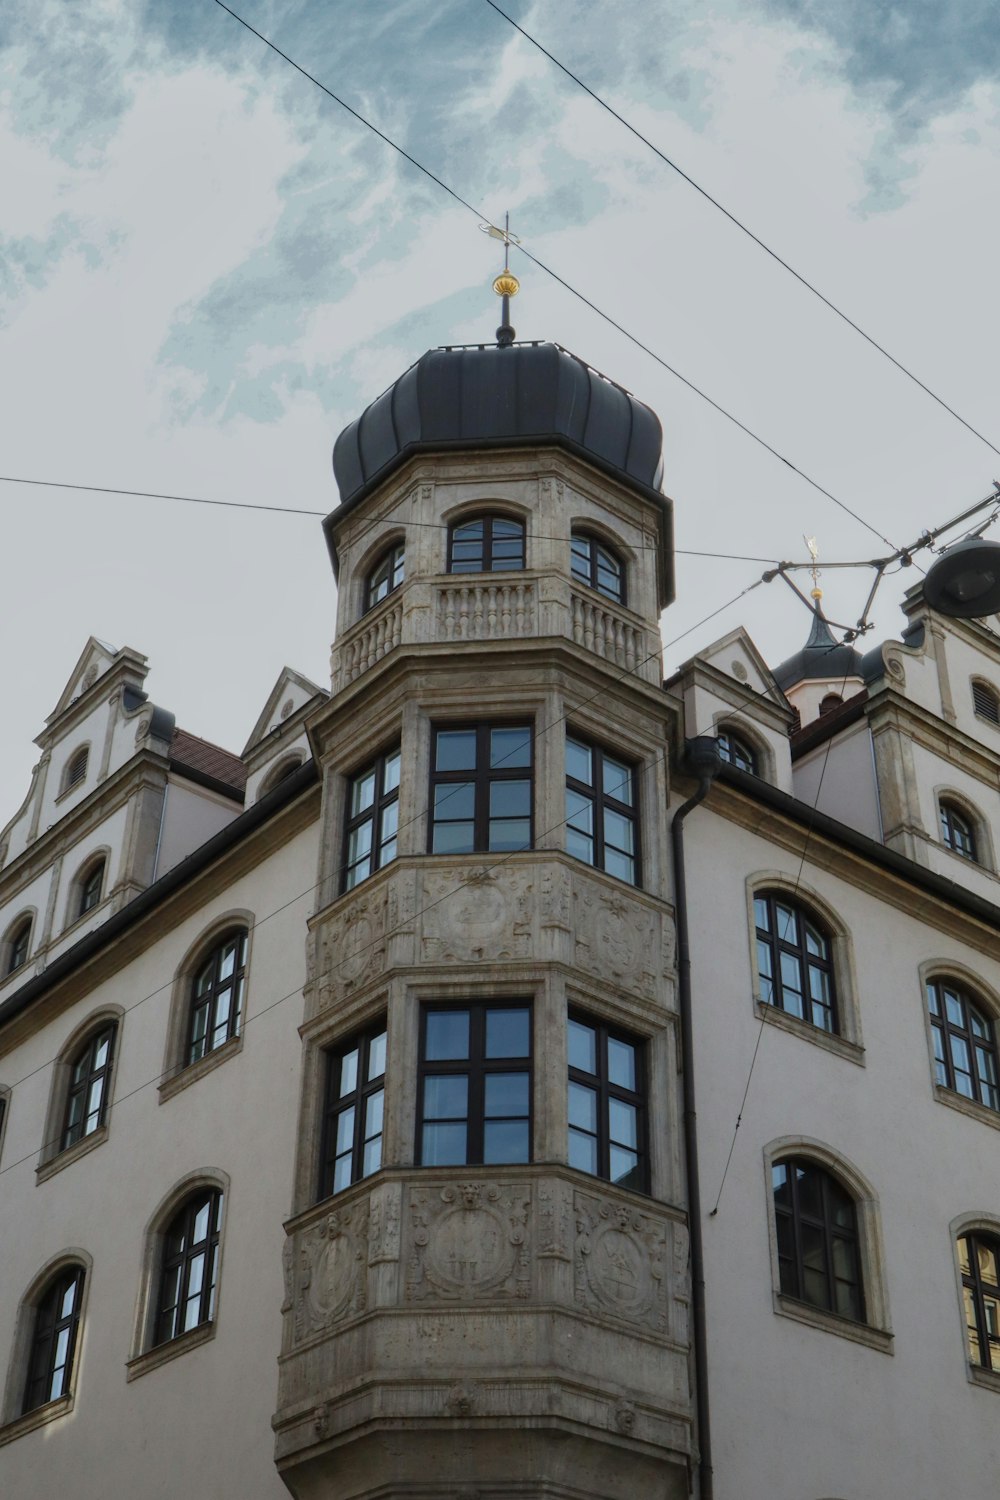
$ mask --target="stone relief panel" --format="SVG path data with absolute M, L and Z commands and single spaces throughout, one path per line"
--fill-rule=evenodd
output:
M 583 969 L 630 992 L 652 999 L 656 997 L 658 972 L 669 972 L 673 958 L 669 931 L 663 931 L 659 913 L 617 893 L 577 880 L 572 892 L 573 930 L 575 934 L 575 962 Z
M 362 1200 L 328 1215 L 297 1236 L 292 1266 L 286 1265 L 286 1303 L 290 1292 L 294 1313 L 293 1322 L 294 1340 L 297 1344 L 318 1331 L 327 1329 L 349 1316 L 364 1312 L 367 1304 L 368 1224 L 368 1201 Z
M 383 972 L 385 966 L 388 911 L 388 899 L 385 883 L 380 883 L 375 889 L 365 890 L 345 903 L 322 931 L 321 945 L 324 979 L 320 988 L 320 1005 L 324 1008 L 338 998 L 350 995 Z
M 421 957 L 428 962 L 477 962 L 531 958 L 534 954 L 535 869 L 505 868 L 464 878 L 456 868 L 428 874 L 423 886 L 421 924 Z
M 411 1188 L 407 1224 L 405 1301 L 412 1302 L 428 1299 L 452 1301 L 528 1298 L 532 1291 L 533 1250 L 532 1185 L 478 1181 L 434 1188 Z
M 577 1303 L 588 1310 L 608 1314 L 641 1325 L 651 1333 L 668 1334 L 669 1314 L 666 1257 L 667 1237 L 665 1222 L 625 1204 L 578 1190 L 573 1196 L 576 1233 L 574 1249 L 574 1295 Z

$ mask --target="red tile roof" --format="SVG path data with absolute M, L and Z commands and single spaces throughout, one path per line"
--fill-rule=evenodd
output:
M 170 749 L 170 759 L 181 767 L 187 767 L 210 777 L 242 793 L 247 779 L 247 769 L 240 757 L 216 745 L 179 728 L 174 729 Z

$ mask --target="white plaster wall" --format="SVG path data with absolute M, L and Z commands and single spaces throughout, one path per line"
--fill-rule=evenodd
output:
M 273 1467 L 271 1431 L 280 1335 L 282 1220 L 289 1213 L 298 1100 L 305 920 L 312 906 L 309 897 L 263 922 L 291 893 L 307 889 L 315 878 L 317 838 L 315 825 L 164 935 L 136 961 L 0 1061 L 0 1085 L 14 1086 L 2 1159 L 0 1371 L 5 1379 L 18 1298 L 45 1261 L 68 1245 L 90 1252 L 94 1265 L 74 1382 L 74 1413 L 0 1448 L 0 1493 L 13 1498 L 73 1494 L 83 1500 L 135 1495 L 138 1473 L 146 1500 L 175 1500 L 189 1494 L 213 1500 L 277 1500 L 287 1494 Z M 184 1174 L 203 1167 L 220 1168 L 230 1176 L 215 1338 L 127 1384 L 124 1365 L 130 1354 L 145 1225 L 162 1199 Z M 185 954 L 214 916 L 239 908 L 253 910 L 260 924 L 252 934 L 243 1049 L 161 1105 L 156 1084 L 162 1072 L 172 976 Z M 39 1185 L 34 1178 L 52 1078 L 48 1062 L 85 1016 L 109 1001 L 125 1007 L 108 1140 Z
M 163 875 L 243 812 L 243 806 L 175 775 L 169 775 L 167 781 L 166 800 L 163 816 L 154 879 Z
M 795 763 L 792 774 L 794 795 L 801 800 L 877 841 L 883 840 L 870 730 L 865 719 L 842 733 L 838 738 L 821 745 Z
M 923 959 L 962 960 L 992 984 L 1000 983 L 1000 964 L 933 930 L 917 896 L 910 914 L 881 903 L 805 860 L 800 879 L 820 889 L 848 924 L 854 940 L 865 1053 L 864 1068 L 766 1023 L 718 1215 L 711 1217 L 761 1024 L 754 1014 L 745 879 L 750 871 L 782 869 L 794 881 L 800 859 L 699 809 L 687 824 L 688 873 L 692 918 L 694 1012 L 716 1490 L 719 1500 L 804 1500 L 835 1495 L 846 1500 L 907 1500 L 995 1493 L 998 1397 L 967 1382 L 964 1323 L 957 1290 L 949 1222 L 960 1213 L 1000 1210 L 996 1131 L 939 1103 L 934 1097 L 919 965 Z M 895 1353 L 888 1355 L 774 1313 L 763 1147 L 787 1134 L 813 1137 L 846 1155 L 879 1193 Z

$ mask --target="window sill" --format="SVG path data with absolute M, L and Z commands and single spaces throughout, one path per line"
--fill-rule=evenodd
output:
M 858 1322 L 810 1305 L 778 1292 L 773 1292 L 774 1311 L 779 1315 L 791 1318 L 796 1321 L 839 1336 L 887 1354 L 893 1354 L 893 1336 L 891 1332 Z
M 73 1394 L 68 1394 L 40 1406 L 0 1427 L 0 1446 L 7 1444 L 38 1428 L 56 1420 L 72 1411 L 74 1404 Z
M 754 1005 L 755 1014 L 760 1020 L 776 1026 L 800 1038 L 861 1066 L 865 1066 L 865 1048 L 841 1035 L 827 1032 L 774 1006 L 765 1003 L 755 996 Z
M 242 1050 L 243 1042 L 243 1034 L 241 1033 L 196 1061 L 181 1068 L 172 1076 L 159 1085 L 159 1102 L 162 1104 L 182 1091 L 208 1073 L 216 1069 Z
M 36 1183 L 42 1183 L 105 1142 L 109 1133 L 109 1126 L 105 1124 L 72 1145 L 58 1152 L 36 1167 Z
M 200 1346 L 214 1338 L 216 1326 L 215 1321 L 210 1321 L 148 1350 L 126 1362 L 126 1381 L 130 1382 Z
M 979 1366 L 967 1365 L 967 1371 L 969 1382 L 1000 1394 L 1000 1372 L 989 1370 Z
M 984 1105 L 942 1085 L 934 1083 L 935 1096 L 939 1102 L 953 1109 L 995 1129 L 1000 1129 L 1000 1113 Z

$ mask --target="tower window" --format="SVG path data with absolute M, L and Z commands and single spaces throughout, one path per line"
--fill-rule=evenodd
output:
M 625 603 L 625 569 L 620 559 L 611 549 L 586 532 L 574 532 L 571 539 L 571 572 L 574 579 L 619 603 Z
M 457 523 L 450 527 L 448 539 L 448 573 L 487 572 L 522 570 L 525 566 L 525 530 L 523 522 L 510 518 L 496 515 L 486 515 Z
M 572 1014 L 568 1018 L 568 1089 L 569 1161 L 572 1166 L 625 1187 L 643 1191 L 647 1190 L 645 1119 L 644 1048 L 637 1039 L 585 1016 Z
M 66 792 L 84 780 L 87 772 L 89 755 L 89 746 L 83 746 L 74 753 L 67 764 L 63 781 L 63 791 Z
M 978 862 L 977 847 L 974 824 L 954 802 L 942 800 L 939 807 L 942 840 L 946 848 L 972 862 Z
M 373 1029 L 354 1037 L 327 1054 L 326 1099 L 323 1140 L 320 1197 L 326 1197 L 373 1173 L 381 1166 L 387 1035 L 384 1019 Z
M 445 726 L 434 728 L 431 787 L 430 853 L 469 853 L 479 851 L 514 851 L 531 848 L 533 836 L 533 731 L 530 725 L 505 726 L 483 724 L 458 727 Z
M 992 687 L 984 682 L 974 679 L 971 685 L 974 710 L 977 715 L 995 724 L 1000 723 L 1000 698 Z
M 32 917 L 26 917 L 14 928 L 8 940 L 4 973 L 8 975 L 23 967 L 29 956 L 32 925 Z
M 381 558 L 367 578 L 365 597 L 365 611 L 372 608 L 403 583 L 405 575 L 405 544 L 401 541 L 392 546 Z
M 598 746 L 568 735 L 566 741 L 566 845 L 568 853 L 633 885 L 639 885 L 639 861 L 636 774 L 632 766 Z
M 424 1166 L 525 1163 L 531 1160 L 531 1097 L 532 1015 L 528 1003 L 449 1007 L 426 1006 L 421 1017 L 420 1077 L 417 1135 L 419 1163 Z
M 741 770 L 754 775 L 758 775 L 758 762 L 755 750 L 745 739 L 733 731 L 725 728 L 718 731 L 717 742 L 720 756 L 723 761 Z
M 106 864 L 105 859 L 101 858 L 89 867 L 79 881 L 75 918 L 80 918 L 99 904 L 102 898 Z
M 401 757 L 398 746 L 350 779 L 348 795 L 344 889 L 349 890 L 396 857 L 399 805 L 400 767 Z

